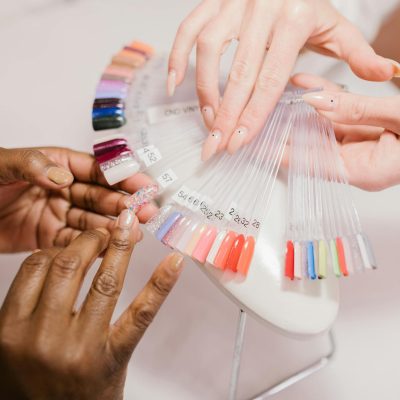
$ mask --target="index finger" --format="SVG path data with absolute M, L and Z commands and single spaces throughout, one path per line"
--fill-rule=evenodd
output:
M 157 313 L 161 306 L 179 278 L 183 264 L 183 256 L 178 253 L 173 253 L 161 262 L 144 288 L 116 322 L 114 326 L 110 337 L 112 350 L 116 359 L 128 360 L 132 352 Z

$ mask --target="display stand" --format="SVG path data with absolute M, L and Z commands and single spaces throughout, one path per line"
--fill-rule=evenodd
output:
M 332 329 L 328 332 L 328 336 L 330 345 L 330 352 L 310 365 L 291 375 L 280 382 L 272 386 L 267 388 L 255 396 L 247 399 L 250 400 L 263 400 L 269 398 L 322 369 L 327 365 L 334 355 L 336 350 L 336 345 L 334 335 Z M 240 309 L 235 341 L 231 377 L 229 388 L 229 400 L 237 400 L 238 379 L 239 379 L 241 356 L 244 341 L 244 337 L 247 315 L 244 311 Z

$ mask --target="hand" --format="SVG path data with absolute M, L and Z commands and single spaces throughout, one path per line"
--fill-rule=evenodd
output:
M 111 228 L 114 222 L 109 216 L 117 216 L 124 207 L 123 200 L 128 196 L 116 190 L 121 190 L 130 193 L 152 182 L 146 175 L 138 174 L 113 187 L 109 188 L 94 158 L 87 154 L 67 149 L 57 148 L 25 149 L 0 149 L 0 252 L 13 252 L 67 245 L 84 230 L 99 227 Z M 147 205 L 137 215 L 144 222 L 157 211 L 154 205 Z
M 119 296 L 134 245 L 140 235 L 138 220 L 126 209 L 119 218 L 118 225 L 111 235 L 103 228 L 83 232 L 63 250 L 54 248 L 34 253 L 24 261 L 11 286 L 0 312 L 0 378 L 2 398 L 10 399 L 51 400 L 55 399 L 98 400 L 111 400 L 122 399 L 127 365 L 133 351 L 178 278 L 182 265 L 182 255 L 172 254 L 160 264 L 145 287 L 115 323 L 110 325 L 110 321 Z M 76 300 L 86 273 L 95 260 L 105 249 L 105 255 L 86 298 L 79 310 L 75 309 Z
M 364 79 L 381 81 L 391 79 L 395 74 L 400 75 L 400 65 L 392 60 L 377 56 L 358 30 L 346 19 L 338 13 L 328 0 L 204 0 L 182 23 L 177 33 L 169 59 L 168 92 L 172 95 L 176 86 L 183 81 L 191 50 L 195 43 L 197 47 L 196 70 L 197 90 L 201 109 L 206 124 L 211 130 L 203 149 L 202 159 L 206 160 L 218 151 L 227 148 L 229 153 L 233 153 L 244 144 L 248 144 L 262 128 L 284 89 L 300 50 L 305 46 L 320 53 L 345 60 L 356 74 Z M 219 65 L 221 54 L 233 38 L 240 41 L 221 103 L 218 85 Z
M 366 190 L 381 190 L 400 183 L 400 118 L 399 114 L 400 104 L 400 96 L 377 98 L 363 96 L 342 92 L 338 86 L 321 78 L 309 75 L 299 74 L 292 78 L 294 84 L 305 88 L 318 87 L 323 87 L 324 91 L 303 95 L 304 100 L 316 108 L 319 113 L 332 120 L 342 156 L 350 183 Z

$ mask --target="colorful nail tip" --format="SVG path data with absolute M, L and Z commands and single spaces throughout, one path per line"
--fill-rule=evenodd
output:
M 193 258 L 202 263 L 206 263 L 205 262 L 217 235 L 217 230 L 214 226 L 210 226 L 205 229 L 203 234 L 200 238 L 192 254 Z
M 237 267 L 239 260 L 245 241 L 244 235 L 240 234 L 236 238 L 231 248 L 226 262 L 225 269 L 228 269 L 234 272 L 237 272 Z
M 129 197 L 124 203 L 126 207 L 130 209 L 136 213 L 138 211 L 143 207 L 148 204 L 157 196 L 159 189 L 158 185 L 153 184 L 144 187 L 140 189 Z
M 237 266 L 237 272 L 244 276 L 247 276 L 253 257 L 255 249 L 255 240 L 253 236 L 247 236 L 244 244 L 242 250 Z
M 229 231 L 226 235 L 222 242 L 216 255 L 214 261 L 214 266 L 221 269 L 225 269 L 226 268 L 226 264 L 230 251 L 234 243 L 237 236 L 237 234 L 232 231 Z
M 287 241 L 286 246 L 285 268 L 285 276 L 293 281 L 294 277 L 294 246 L 292 241 Z
M 171 213 L 165 221 L 160 227 L 157 231 L 155 235 L 158 240 L 161 241 L 171 228 L 182 215 L 181 213 L 175 211 Z
M 92 120 L 92 125 L 94 130 L 96 131 L 103 130 L 116 129 L 121 127 L 125 125 L 126 124 L 126 120 L 124 116 L 118 115 L 117 116 L 107 117 L 96 118 Z

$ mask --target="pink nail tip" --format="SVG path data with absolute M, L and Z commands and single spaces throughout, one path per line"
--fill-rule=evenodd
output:
M 144 206 L 152 201 L 156 196 L 159 190 L 158 185 L 154 184 L 143 187 L 139 190 L 128 198 L 125 202 L 125 206 L 131 210 L 131 211 L 136 212 L 140 210 Z

